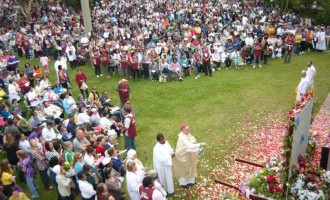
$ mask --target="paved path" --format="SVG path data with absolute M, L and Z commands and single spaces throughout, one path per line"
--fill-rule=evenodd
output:
M 327 115 L 328 116 L 330 116 L 330 93 L 329 93 L 326 99 L 321 107 L 321 108 L 319 112 L 319 113 L 323 113 Z

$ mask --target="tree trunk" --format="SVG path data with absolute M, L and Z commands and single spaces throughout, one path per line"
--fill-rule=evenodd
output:
M 27 22 L 32 22 L 31 10 L 32 0 L 21 0 L 17 1 L 19 2 L 21 9 L 21 11 Z
M 288 10 L 289 4 L 289 0 L 286 0 L 285 5 L 284 13 L 285 12 L 289 11 Z

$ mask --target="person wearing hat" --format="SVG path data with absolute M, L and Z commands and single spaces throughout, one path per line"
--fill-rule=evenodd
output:
M 158 175 L 160 184 L 163 185 L 164 188 L 167 193 L 170 194 L 174 193 L 174 188 L 172 172 L 172 159 L 175 155 L 174 151 L 170 145 L 165 139 L 164 134 L 160 133 L 156 135 L 157 143 L 154 147 L 153 150 L 153 165 L 155 170 Z
M 181 127 L 181 131 L 178 136 L 178 139 L 175 151 L 175 155 L 172 160 L 173 164 L 173 168 L 174 174 L 179 180 L 179 185 L 185 188 L 187 188 L 191 185 L 195 183 L 195 178 L 197 175 L 197 165 L 198 161 L 196 152 L 200 149 L 200 147 L 206 146 L 206 143 L 197 143 L 195 137 L 191 135 L 188 125 L 182 123 Z
M 73 169 L 71 168 L 67 171 L 63 169 L 63 166 L 59 165 L 57 165 L 53 167 L 53 171 L 56 175 L 56 179 L 55 177 L 58 186 L 57 187 L 59 194 L 62 200 L 73 200 L 74 198 L 72 193 L 71 192 L 71 180 L 72 182 L 71 176 L 74 176 L 75 173 Z

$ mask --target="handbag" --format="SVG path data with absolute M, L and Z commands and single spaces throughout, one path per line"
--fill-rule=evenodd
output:
M 85 90 L 89 89 L 88 88 L 87 84 L 84 82 L 83 82 L 80 88 L 80 89 Z

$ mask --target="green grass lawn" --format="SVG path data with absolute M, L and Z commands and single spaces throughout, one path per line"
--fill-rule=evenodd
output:
M 156 133 L 163 132 L 170 144 L 175 147 L 178 134 L 182 123 L 190 125 L 191 133 L 200 141 L 210 143 L 217 139 L 226 140 L 228 135 L 236 128 L 236 124 L 244 119 L 255 121 L 262 115 L 268 116 L 275 111 L 285 113 L 293 106 L 295 89 L 300 81 L 300 71 L 307 68 L 307 61 L 312 60 L 317 72 L 315 79 L 315 93 L 313 115 L 317 113 L 330 90 L 330 78 L 329 59 L 330 53 L 319 54 L 311 53 L 305 55 L 293 56 L 291 64 L 283 64 L 283 60 L 276 59 L 270 60 L 268 65 L 254 69 L 250 66 L 243 70 L 234 69 L 217 71 L 212 78 L 206 77 L 202 74 L 200 79 L 195 80 L 193 76 L 185 78 L 183 82 L 169 82 L 165 83 L 153 82 L 148 79 L 135 82 L 129 78 L 129 83 L 131 90 L 130 96 L 136 115 L 136 122 L 138 135 L 137 140 L 138 157 L 148 169 L 152 168 L 152 150 L 156 142 Z M 115 89 L 119 80 L 117 74 L 109 80 L 104 77 L 96 78 L 91 67 L 83 66 L 83 71 L 88 75 L 88 87 L 96 86 L 99 92 L 106 90 L 115 104 L 119 104 L 118 94 Z M 39 189 L 40 199 L 55 199 L 55 190 L 47 191 Z M 72 91 L 75 97 L 80 93 L 74 79 L 77 70 L 69 70 L 73 87 Z M 53 61 L 50 65 L 52 83 L 55 79 Z M 231 147 L 225 147 L 229 150 L 238 147 L 234 143 Z M 215 149 L 206 149 L 206 155 Z M 30 60 L 31 65 L 38 61 Z M 24 66 L 24 59 L 19 65 Z

